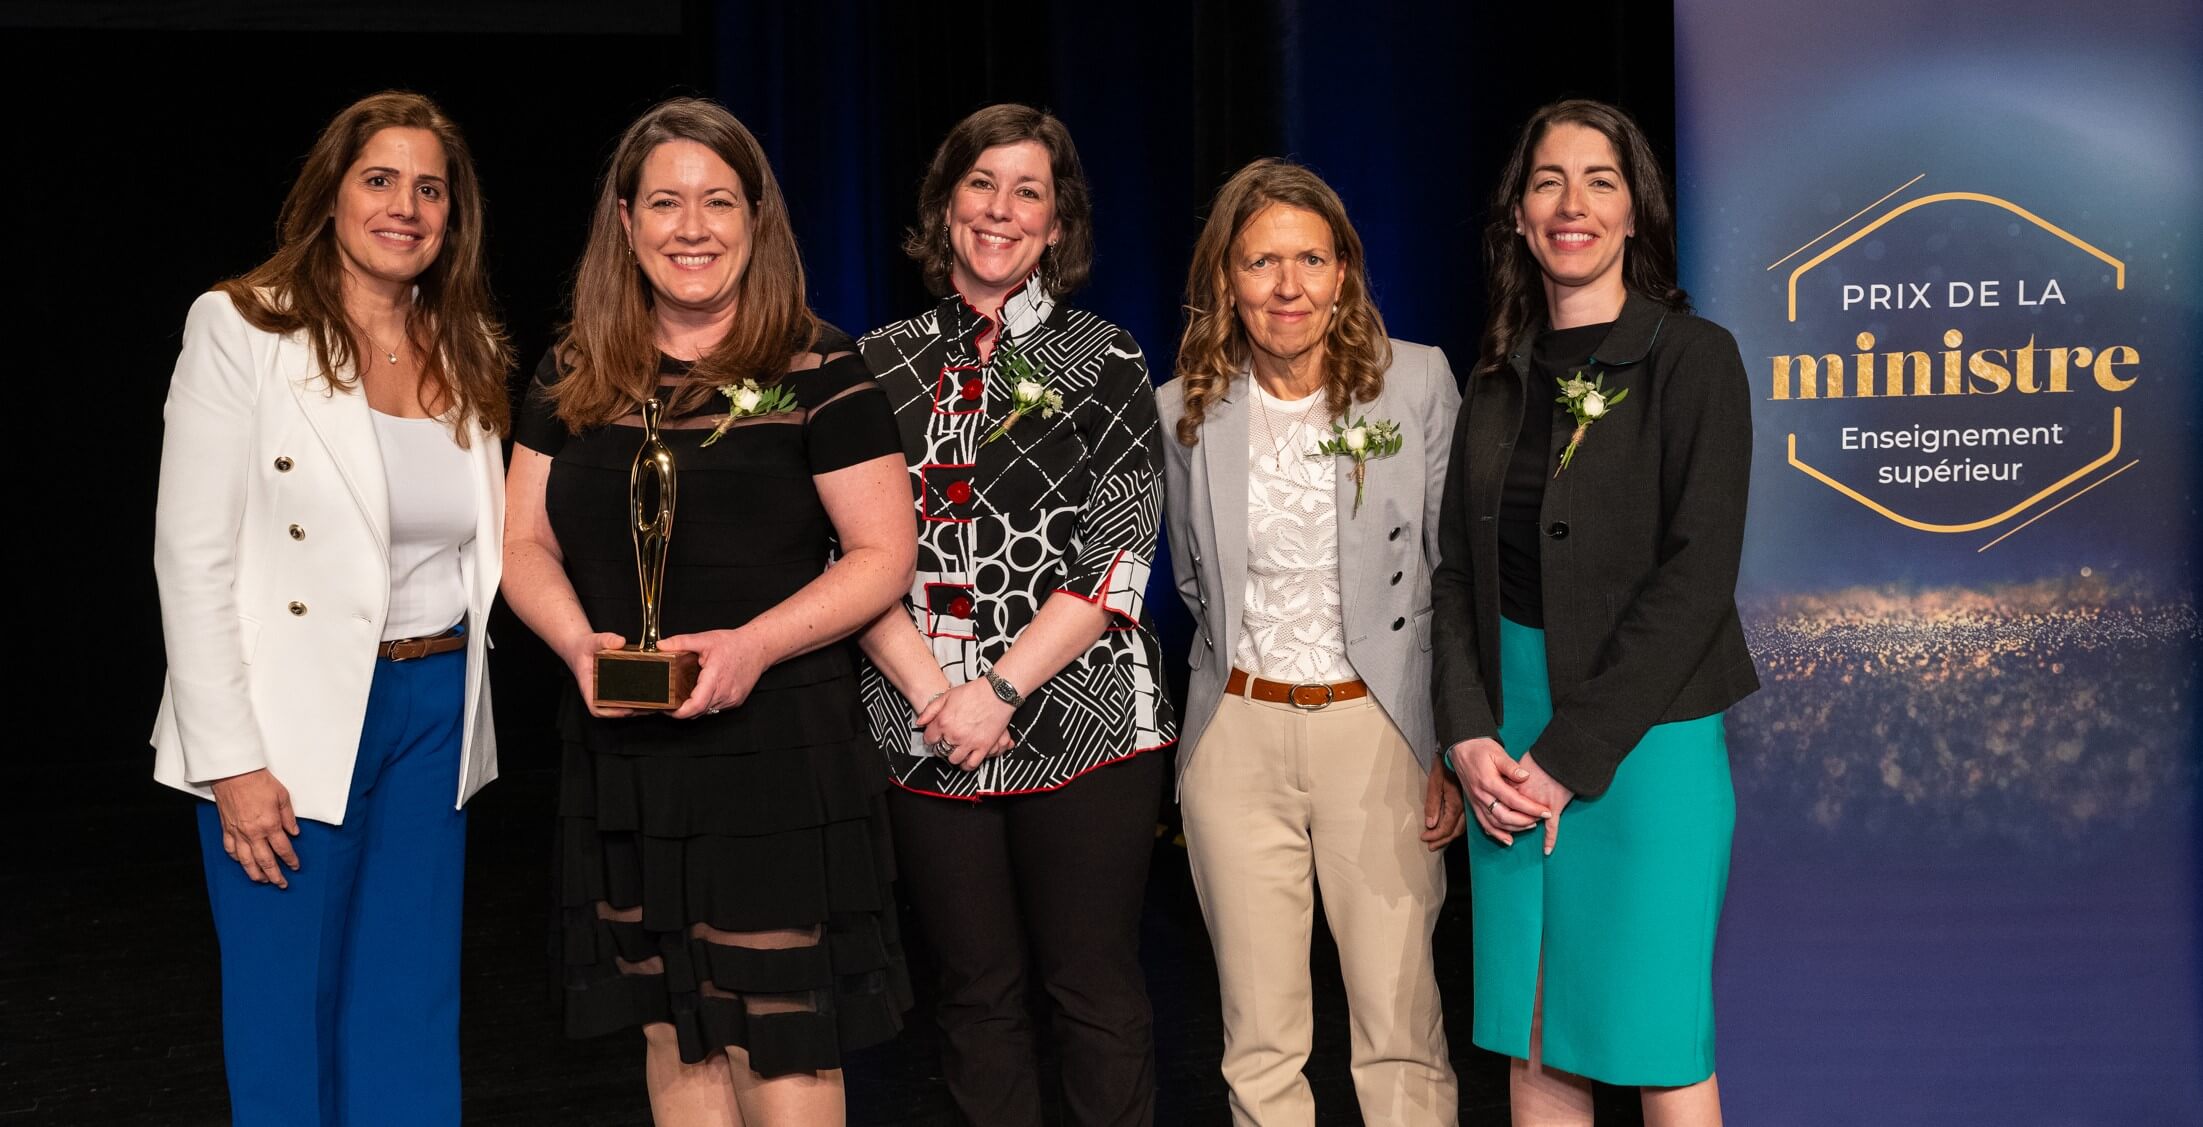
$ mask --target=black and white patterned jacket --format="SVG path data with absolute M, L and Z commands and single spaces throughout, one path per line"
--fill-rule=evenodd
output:
M 1110 610 L 1110 625 L 1096 643 L 1034 692 L 1010 721 L 1016 748 L 969 773 L 925 753 L 908 704 L 883 675 L 866 665 L 862 689 L 871 728 L 899 785 L 914 791 L 971 799 L 1056 789 L 1093 768 L 1174 743 L 1177 723 L 1163 683 L 1158 644 L 1144 602 L 1161 513 L 1160 434 L 1144 358 L 1129 334 L 1096 316 L 1054 302 L 1035 278 L 1009 296 L 1001 313 L 1005 337 L 1063 397 L 1063 409 L 1048 419 L 1029 411 L 1001 439 L 986 441 L 1009 414 L 1012 380 L 1000 348 L 981 366 L 976 346 L 994 325 L 954 293 L 926 314 L 874 330 L 857 347 L 895 408 L 921 521 L 917 569 L 906 607 L 953 685 L 977 678 L 1008 649 L 1046 601 L 1059 590 Z

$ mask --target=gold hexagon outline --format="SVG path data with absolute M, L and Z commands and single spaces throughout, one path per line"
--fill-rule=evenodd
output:
M 1955 201 L 1979 202 L 2002 208 L 2057 236 L 2115 269 L 2115 288 L 2123 291 L 2126 269 L 2123 262 L 2023 207 L 2001 198 L 1973 192 L 1945 192 L 1917 198 L 1898 206 L 1793 270 L 1789 275 L 1787 288 L 1788 322 L 1797 321 L 1797 283 L 1804 274 L 1896 218 L 1912 210 L 1935 203 Z
M 2110 449 L 2102 455 L 2002 513 L 1969 523 L 1952 525 L 1932 524 L 1905 517 L 1798 458 L 1796 432 L 1788 433 L 1787 461 L 1790 465 L 1893 522 L 1921 531 L 1949 534 L 1977 531 L 2006 521 L 2042 501 L 2116 458 L 2122 446 L 2122 408 L 2115 406 L 2113 413 L 2113 431 Z

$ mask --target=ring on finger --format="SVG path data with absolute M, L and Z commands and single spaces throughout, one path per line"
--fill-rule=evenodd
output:
M 1496 817 L 1501 803 L 1501 799 L 1495 797 L 1491 801 L 1488 806 L 1489 813 Z

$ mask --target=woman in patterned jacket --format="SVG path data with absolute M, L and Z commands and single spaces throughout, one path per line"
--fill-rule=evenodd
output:
M 1143 603 L 1160 517 L 1160 433 L 1143 353 L 1125 331 L 1062 301 L 1087 278 L 1093 247 L 1087 186 L 1069 133 L 1058 119 L 1024 105 L 983 108 L 955 126 L 932 159 L 906 248 L 941 301 L 930 311 L 869 333 L 858 347 L 897 411 L 921 530 L 917 571 L 907 607 L 892 609 L 864 634 L 866 707 L 897 784 L 890 799 L 901 877 L 938 964 L 946 1079 L 965 1116 L 980 1124 L 1040 1123 L 1036 1042 L 1026 1010 L 1027 944 L 1054 1005 L 1054 1038 L 1067 1108 L 1076 1123 L 1143 1123 L 1153 1120 L 1152 1020 L 1137 955 L 1138 923 L 1164 772 L 1162 757 L 1145 754 L 1175 742 L 1175 716 L 1163 690 L 1158 646 Z

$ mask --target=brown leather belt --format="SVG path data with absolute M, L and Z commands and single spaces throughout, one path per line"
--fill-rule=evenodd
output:
M 408 661 L 462 649 L 466 644 L 466 638 L 460 627 L 455 627 L 436 635 L 384 641 L 378 645 L 376 653 L 377 658 L 394 661 Z
M 1334 703 L 1358 699 L 1368 695 L 1369 691 L 1364 681 L 1284 683 L 1262 679 L 1236 667 L 1231 670 L 1224 692 L 1233 695 L 1246 695 L 1256 700 L 1273 703 L 1287 703 L 1308 711 L 1320 710 Z M 1247 692 L 1250 679 L 1253 691 Z

